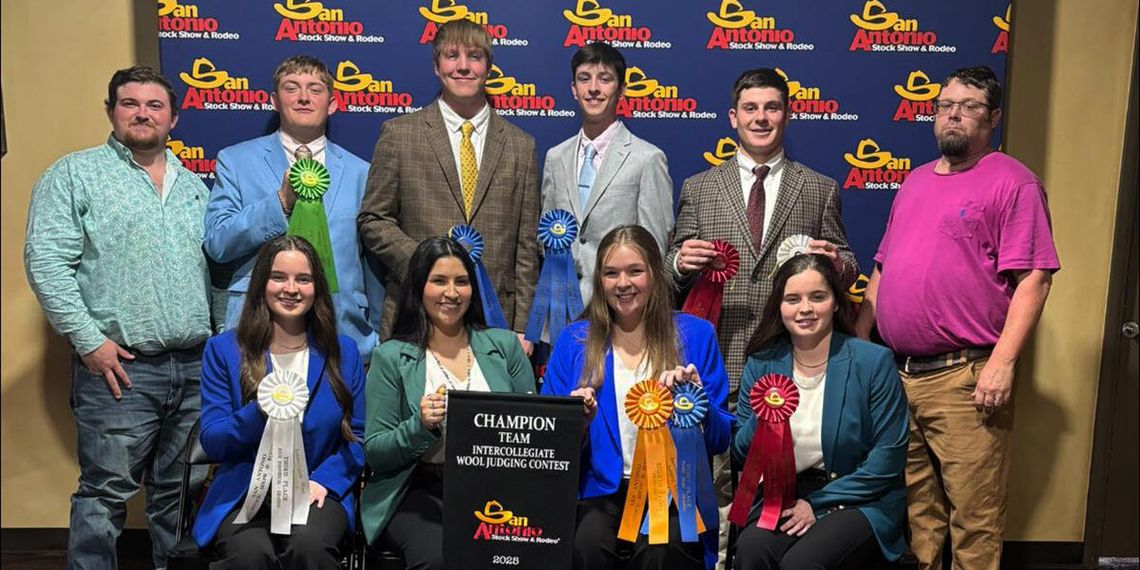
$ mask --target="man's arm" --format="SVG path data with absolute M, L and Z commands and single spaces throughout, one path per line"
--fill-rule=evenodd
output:
M 672 181 L 669 175 L 666 156 L 659 149 L 655 149 L 643 166 L 639 184 L 637 211 L 637 222 L 647 229 L 656 239 L 663 253 L 670 246 L 669 238 L 674 226 L 673 189 Z
M 841 214 L 841 205 L 840 198 L 835 181 L 828 179 L 829 184 L 821 224 L 821 234 L 820 238 L 835 245 L 839 263 L 837 267 L 840 273 L 840 280 L 845 290 L 857 279 L 859 272 L 858 262 L 848 243 Z
M 539 193 L 536 155 L 533 143 L 527 146 L 526 168 L 518 180 L 522 187 L 522 201 L 519 212 L 519 237 L 515 253 L 515 307 L 513 328 L 517 332 L 525 331 L 537 283 L 539 271 L 539 244 L 535 231 L 540 214 L 541 198 Z
M 399 140 L 400 135 L 393 132 L 389 122 L 384 122 L 375 148 L 357 221 L 359 237 L 364 247 L 379 259 L 398 281 L 402 281 L 407 268 L 407 264 L 418 243 L 404 232 L 399 223 L 400 191 L 400 164 L 399 147 L 405 143 Z
M 864 340 L 869 340 L 871 331 L 872 331 L 876 321 L 877 299 L 877 289 L 878 283 L 881 277 L 880 268 L 877 263 L 865 289 L 863 301 L 859 308 L 858 317 L 855 327 L 855 332 L 857 337 Z
M 696 272 L 682 272 L 678 265 L 678 257 L 685 242 L 700 239 L 700 231 L 697 213 L 696 195 L 697 189 L 693 178 L 689 178 L 684 182 L 679 201 L 672 240 L 666 255 L 665 262 L 672 272 L 675 282 L 684 287 Z
M 976 406 L 980 409 L 993 410 L 1009 403 L 1012 387 L 1014 367 L 1029 336 L 1035 328 L 1050 290 L 1052 281 L 1052 271 L 1035 269 L 1015 272 L 1013 276 L 1017 284 L 1012 297 L 1002 332 L 990 357 L 979 376 L 973 395 Z
M 262 244 L 272 238 L 285 233 L 288 222 L 277 190 L 254 199 L 254 188 L 240 188 L 237 179 L 237 170 L 242 168 L 242 164 L 234 164 L 230 153 L 223 151 L 218 156 L 216 167 L 216 182 L 209 194 L 205 217 L 205 234 L 204 247 L 207 254 L 217 262 L 226 263 L 253 252 Z

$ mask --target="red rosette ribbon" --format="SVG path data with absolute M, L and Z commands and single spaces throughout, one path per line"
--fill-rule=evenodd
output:
M 781 511 L 794 505 L 796 476 L 794 450 L 788 420 L 797 408 L 799 400 L 798 390 L 790 377 L 779 374 L 766 374 L 754 383 L 749 394 L 750 405 L 756 416 L 756 428 L 728 518 L 737 526 L 744 526 L 753 503 L 758 485 L 763 476 L 763 497 L 761 513 L 757 526 L 769 530 L 775 530 Z
M 716 258 L 702 271 L 700 277 L 689 293 L 681 310 L 712 322 L 715 328 L 720 315 L 724 288 L 724 284 L 738 273 L 740 265 L 739 253 L 729 242 L 720 240 L 710 242 L 717 253 Z

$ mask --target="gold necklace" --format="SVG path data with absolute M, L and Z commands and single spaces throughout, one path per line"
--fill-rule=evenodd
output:
M 826 364 L 827 364 L 828 360 L 825 356 L 824 360 L 816 364 L 808 364 L 801 361 L 793 352 L 793 359 L 796 363 L 805 368 L 817 368 Z
M 291 346 L 287 345 L 282 342 L 274 340 L 271 344 L 275 344 L 278 347 L 284 349 L 288 351 L 296 351 L 301 349 L 307 346 L 307 338 L 299 345 L 295 346 Z

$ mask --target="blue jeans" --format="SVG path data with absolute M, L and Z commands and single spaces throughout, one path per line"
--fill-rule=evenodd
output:
M 200 412 L 201 346 L 192 349 L 173 351 L 154 356 L 137 355 L 134 361 L 124 360 L 122 364 L 132 383 L 132 388 L 122 390 L 122 399 L 116 402 L 103 377 L 93 374 L 73 355 L 71 406 L 76 420 L 78 441 L 79 485 L 71 500 L 68 569 L 111 569 L 117 567 L 116 542 L 122 530 L 126 514 L 126 502 L 139 491 L 141 483 L 146 485 L 146 511 L 155 567 L 164 569 L 166 554 L 175 544 L 179 494 L 186 440 Z

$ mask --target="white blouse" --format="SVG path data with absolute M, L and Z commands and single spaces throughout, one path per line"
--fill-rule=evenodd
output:
M 821 436 L 826 370 L 816 376 L 804 376 L 794 373 L 794 381 L 799 392 L 799 405 L 789 420 L 796 463 L 796 472 L 800 473 L 810 468 L 822 468 L 824 463 Z
M 619 421 L 619 429 L 622 448 L 623 462 L 623 477 L 630 477 L 632 462 L 637 439 L 638 429 L 632 422 L 626 414 L 624 404 L 627 395 L 632 386 L 640 381 L 645 380 L 648 373 L 648 360 L 643 360 L 635 370 L 628 369 L 615 351 L 611 350 L 611 357 L 613 361 L 616 414 Z
M 469 377 L 467 382 L 457 382 L 452 374 L 444 369 L 435 357 L 429 351 L 425 355 L 426 366 L 425 373 L 425 394 L 434 392 L 444 385 L 449 390 L 459 390 L 489 392 L 490 388 L 481 370 L 477 359 L 472 354 L 472 363 Z M 443 464 L 445 459 L 446 417 L 440 426 L 442 437 L 420 457 L 422 462 L 434 464 Z

